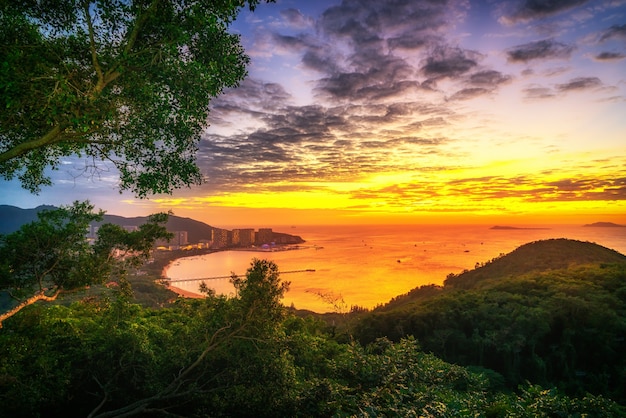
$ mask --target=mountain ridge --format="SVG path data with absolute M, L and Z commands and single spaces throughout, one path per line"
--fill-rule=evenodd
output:
M 37 220 L 37 213 L 43 210 L 48 210 L 55 209 L 55 206 L 47 205 L 41 205 L 35 208 L 25 209 L 10 205 L 0 205 L 0 234 L 8 234 L 18 230 L 24 224 Z M 182 231 L 187 231 L 187 239 L 189 243 L 197 243 L 204 239 L 210 240 L 214 231 L 230 231 L 224 228 L 219 228 L 191 218 L 173 215 L 169 215 L 166 227 L 169 232 Z M 121 226 L 139 226 L 147 221 L 149 216 L 127 217 L 116 215 L 105 214 L 103 221 L 97 222 L 93 222 L 92 225 L 97 226 L 107 223 L 110 223 Z M 273 232 L 275 238 L 280 237 L 293 237 L 292 243 L 301 243 L 305 241 L 299 236 L 278 232 Z

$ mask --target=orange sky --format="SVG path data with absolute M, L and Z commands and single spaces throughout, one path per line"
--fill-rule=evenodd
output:
M 153 196 L 144 201 L 117 191 L 117 173 L 103 161 L 101 171 L 89 177 L 80 176 L 84 164 L 79 157 L 66 159 L 65 168 L 51 174 L 55 185 L 35 197 L 18 188 L 17 182 L 4 182 L 0 203 L 32 208 L 40 204 L 68 204 L 77 199 L 87 199 L 110 214 L 136 217 L 167 210 L 217 226 L 264 226 L 349 223 L 497 223 L 516 224 L 613 222 L 626 224 L 626 116 L 626 5 L 598 0 L 550 2 L 550 7 L 537 8 L 533 1 L 408 2 L 401 11 L 384 1 L 319 1 L 289 0 L 259 6 L 254 13 L 243 13 L 231 29 L 239 34 L 251 60 L 248 79 L 212 102 L 210 118 L 198 151 L 198 164 L 207 180 L 203 186 L 179 190 L 170 196 Z

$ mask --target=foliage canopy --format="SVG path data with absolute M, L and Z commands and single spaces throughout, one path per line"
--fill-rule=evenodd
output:
M 253 10 L 260 0 L 215 1 L 211 0 L 110 0 L 4 1 L 0 3 L 0 155 L 0 175 L 6 179 L 18 178 L 25 189 L 35 192 L 52 181 L 45 173 L 46 168 L 58 169 L 63 157 L 74 155 L 85 157 L 86 169 L 97 170 L 99 161 L 111 161 L 120 173 L 120 190 L 129 189 L 142 198 L 151 193 L 169 192 L 182 186 L 200 183 L 203 178 L 194 160 L 202 129 L 207 123 L 210 99 L 220 94 L 224 88 L 236 86 L 244 78 L 248 61 L 237 35 L 226 32 L 240 9 L 246 6 Z
M 127 268 L 139 265 L 148 258 L 156 240 L 172 238 L 172 234 L 167 232 L 165 225 L 168 215 L 164 213 L 151 215 L 146 223 L 140 226 L 137 231 L 127 231 L 117 225 L 105 224 L 99 228 L 95 242 L 91 246 L 85 237 L 91 221 L 97 221 L 103 219 L 103 211 L 93 212 L 94 206 L 87 202 L 77 202 L 72 205 L 51 210 L 45 210 L 38 213 L 38 220 L 23 225 L 19 230 L 7 235 L 0 235 L 0 291 L 8 292 L 19 304 L 6 312 L 0 313 L 0 327 L 5 319 L 15 314 L 22 308 L 38 301 L 54 299 L 61 291 L 73 289 L 82 286 L 102 283 L 108 280 L 115 280 L 124 282 Z
M 155 310 L 134 305 L 120 292 L 118 299 L 85 299 L 68 306 L 31 306 L 9 320 L 0 332 L 0 402 L 9 416 L 123 417 L 138 416 L 296 416 L 325 417 L 368 416 L 593 417 L 625 416 L 623 360 L 626 302 L 626 263 L 606 263 L 539 272 L 534 271 L 503 277 L 483 278 L 468 289 L 424 287 L 411 294 L 411 300 L 367 313 L 355 310 L 356 340 L 335 337 L 334 328 L 312 316 L 296 317 L 280 303 L 290 283 L 282 282 L 275 262 L 253 259 L 245 277 L 231 277 L 238 294 L 230 298 L 210 292 L 201 300 L 179 300 L 166 308 Z M 129 232 L 113 225 L 101 226 L 96 243 L 85 248 L 84 235 L 86 223 L 101 217 L 88 202 L 76 202 L 73 206 L 43 213 L 38 220 L 9 235 L 0 237 L 0 285 L 16 289 L 72 288 L 90 280 L 96 283 L 146 259 L 155 237 L 168 236 L 162 227 L 168 215 L 157 214 L 137 231 Z M 113 250 L 127 255 L 128 263 L 110 263 Z M 42 257 L 21 256 L 31 250 Z M 504 382 L 522 384 L 506 388 Z

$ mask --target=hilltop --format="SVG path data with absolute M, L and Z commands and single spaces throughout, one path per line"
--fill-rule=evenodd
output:
M 444 286 L 432 285 L 427 285 L 412 289 L 407 293 L 396 297 L 386 304 L 378 307 L 376 311 L 390 311 L 406 305 L 430 299 L 450 291 L 473 288 L 483 281 L 523 276 L 529 273 L 565 269 L 579 265 L 609 263 L 626 264 L 626 256 L 616 251 L 594 243 L 562 238 L 536 241 L 525 244 L 509 253 L 485 262 L 475 269 L 458 274 L 450 274 L 444 282 Z
M 487 262 L 476 269 L 448 277 L 445 282 L 446 287 L 462 288 L 467 289 L 472 287 L 481 280 L 501 277 L 518 276 L 534 271 L 540 271 L 562 269 L 579 264 L 626 263 L 626 256 L 616 251 L 594 243 L 568 239 L 548 239 L 524 244 L 510 253 Z
M 37 215 L 40 211 L 56 209 L 54 206 L 43 205 L 30 209 L 23 209 L 18 207 L 7 205 L 0 205 L 0 234 L 8 234 L 18 230 L 24 224 L 37 220 Z M 188 231 L 188 241 L 197 243 L 202 239 L 211 239 L 212 231 L 218 229 L 199 221 L 187 218 L 170 215 L 166 227 L 170 232 L 184 230 Z M 102 222 L 94 222 L 93 225 L 101 225 L 105 223 L 110 223 L 122 226 L 138 226 L 143 224 L 147 221 L 148 217 L 127 217 L 105 214 Z

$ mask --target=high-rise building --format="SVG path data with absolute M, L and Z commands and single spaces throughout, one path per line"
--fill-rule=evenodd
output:
M 188 231 L 176 231 L 172 233 L 174 236 L 169 240 L 160 239 L 156 241 L 156 247 L 166 247 L 171 250 L 178 249 L 181 247 L 189 244 L 188 239 Z
M 215 228 L 211 231 L 213 236 L 212 239 L 214 248 L 222 248 L 227 247 L 230 243 L 233 238 L 229 239 L 229 231 L 222 229 Z
M 270 228 L 259 228 L 259 229 L 256 235 L 256 243 L 259 245 L 268 244 L 272 243 L 274 239 L 274 235 L 272 229 Z
M 235 246 L 247 247 L 252 245 L 255 241 L 255 236 L 254 229 L 249 228 L 247 229 L 232 229 L 232 244 Z
M 174 245 L 183 246 L 188 244 L 188 232 L 186 231 L 176 231 L 173 240 Z

